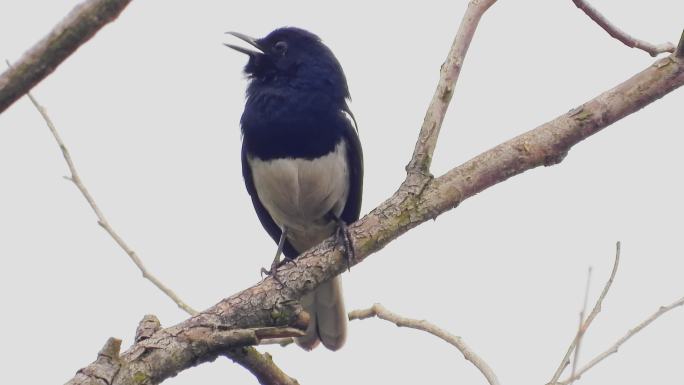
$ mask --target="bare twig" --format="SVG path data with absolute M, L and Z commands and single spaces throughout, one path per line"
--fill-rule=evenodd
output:
M 464 15 L 447 57 L 440 70 L 440 77 L 437 88 L 425 116 L 413 154 L 411 161 L 407 166 L 407 173 L 414 174 L 424 177 L 429 176 L 430 166 L 441 126 L 448 107 L 468 49 L 481 17 L 497 0 L 471 0 Z
M 483 374 L 490 385 L 498 385 L 499 383 L 495 374 L 486 362 L 479 356 L 465 343 L 461 337 L 452 334 L 427 321 L 407 318 L 394 313 L 388 310 L 382 304 L 376 303 L 367 309 L 355 310 L 349 313 L 349 320 L 359 320 L 369 318 L 374 316 L 393 323 L 400 327 L 407 327 L 427 332 L 441 339 L 457 348 L 464 356 L 465 359 L 469 361 Z
M 616 251 L 614 265 L 611 274 L 595 304 L 593 309 L 581 326 L 579 331 L 573 340 L 566 353 L 560 365 L 554 374 L 549 384 L 556 384 L 562 373 L 569 363 L 569 359 L 582 336 L 590 326 L 592 322 L 599 313 L 601 311 L 602 303 L 610 288 L 615 277 L 619 263 L 620 257 L 620 242 L 616 242 Z
M 586 372 L 609 356 L 617 352 L 620 346 L 622 345 L 632 337 L 661 316 L 671 310 L 684 305 L 684 296 L 676 301 L 666 306 L 662 306 L 654 313 L 649 317 L 627 332 L 627 334 L 614 343 L 610 348 L 597 356 L 588 363 L 578 370 L 576 374 L 560 382 L 560 384 L 567 385 L 579 379 Z
M 662 53 L 674 52 L 675 48 L 673 44 L 668 42 L 657 45 L 638 39 L 630 35 L 612 23 L 602 14 L 585 0 L 572 0 L 574 4 L 595 22 L 611 36 L 629 47 L 642 50 L 654 57 Z
M 60 23 L 55 26 L 49 34 L 31 48 L 10 68 L 0 76 L 0 113 L 29 91 L 39 82 L 53 71 L 69 56 L 79 47 L 89 40 L 105 25 L 118 17 L 131 0 L 88 0 L 76 6 Z
M 581 345 L 583 333 L 582 332 L 582 326 L 585 318 L 590 288 L 591 279 L 592 271 L 591 265 L 588 269 L 585 290 L 585 292 L 582 309 L 579 314 L 578 337 L 577 345 L 575 349 L 573 357 L 572 364 L 571 377 L 576 373 Z
M 142 273 L 143 277 L 151 282 L 177 304 L 177 306 L 192 316 L 198 312 L 188 305 L 172 290 L 163 284 L 161 281 L 148 271 L 135 251 L 130 248 L 126 243 L 111 226 L 94 200 L 94 199 L 82 181 L 68 150 L 61 138 L 56 128 L 46 111 L 44 107 L 40 105 L 30 92 L 27 95 L 47 124 L 52 134 L 59 146 L 63 156 L 67 164 L 71 175 L 67 179 L 74 183 L 74 184 L 82 194 L 94 212 L 98 220 L 98 223 L 114 240 L 125 252 Z

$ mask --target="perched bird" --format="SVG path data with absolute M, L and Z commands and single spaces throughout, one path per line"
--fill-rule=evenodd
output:
M 358 219 L 361 205 L 363 170 L 362 151 L 354 118 L 347 104 L 350 96 L 345 76 L 339 63 L 329 48 L 315 35 L 302 29 L 287 27 L 277 29 L 259 40 L 237 32 L 228 32 L 254 47 L 257 51 L 230 44 L 226 46 L 248 55 L 249 59 L 244 71 L 248 78 L 245 108 L 241 118 L 242 142 L 242 164 L 244 181 L 259 219 L 268 233 L 279 245 L 270 270 L 261 270 L 276 277 L 281 251 L 288 261 L 338 232 L 345 246 L 348 258 L 354 258 L 346 226 Z M 313 349 L 320 341 L 328 349 L 337 350 L 345 343 L 347 318 L 342 296 L 340 278 L 336 277 L 304 296 L 300 302 L 311 316 L 306 335 L 296 339 L 297 344 L 307 350 Z

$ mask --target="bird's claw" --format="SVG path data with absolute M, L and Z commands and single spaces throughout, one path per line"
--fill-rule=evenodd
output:
M 340 220 L 338 230 L 338 235 L 341 239 L 341 242 L 345 250 L 345 256 L 347 264 L 348 270 L 349 271 L 352 264 L 356 262 L 356 257 L 355 252 L 352 246 L 349 231 L 345 223 Z
M 273 279 L 281 285 L 284 286 L 283 282 L 277 276 L 277 269 L 282 266 L 288 263 L 291 263 L 297 266 L 295 259 L 289 258 L 284 256 L 282 261 L 278 260 L 279 259 L 274 260 L 269 270 L 265 269 L 267 268 L 262 267 L 260 271 L 262 279 L 264 275 L 273 277 Z

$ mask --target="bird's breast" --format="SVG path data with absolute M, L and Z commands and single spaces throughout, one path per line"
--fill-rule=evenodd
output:
M 261 202 L 279 227 L 287 226 L 289 233 L 288 239 L 295 248 L 301 252 L 319 243 L 334 232 L 335 224 L 327 215 L 330 211 L 339 216 L 344 208 L 349 190 L 349 175 L 346 143 L 341 139 L 331 152 L 313 159 L 293 158 L 279 158 L 264 160 L 254 157 L 248 157 L 256 191 Z

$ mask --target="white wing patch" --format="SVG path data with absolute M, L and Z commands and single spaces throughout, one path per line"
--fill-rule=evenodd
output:
M 347 147 L 345 141 L 340 141 L 331 153 L 312 160 L 297 158 L 284 158 L 265 161 L 258 158 L 248 158 L 256 191 L 261 202 L 279 227 L 288 226 L 288 238 L 295 249 L 301 252 L 321 242 L 335 231 L 336 225 L 325 216 L 331 211 L 338 216 L 343 212 L 349 190 L 349 173 L 346 156 Z

